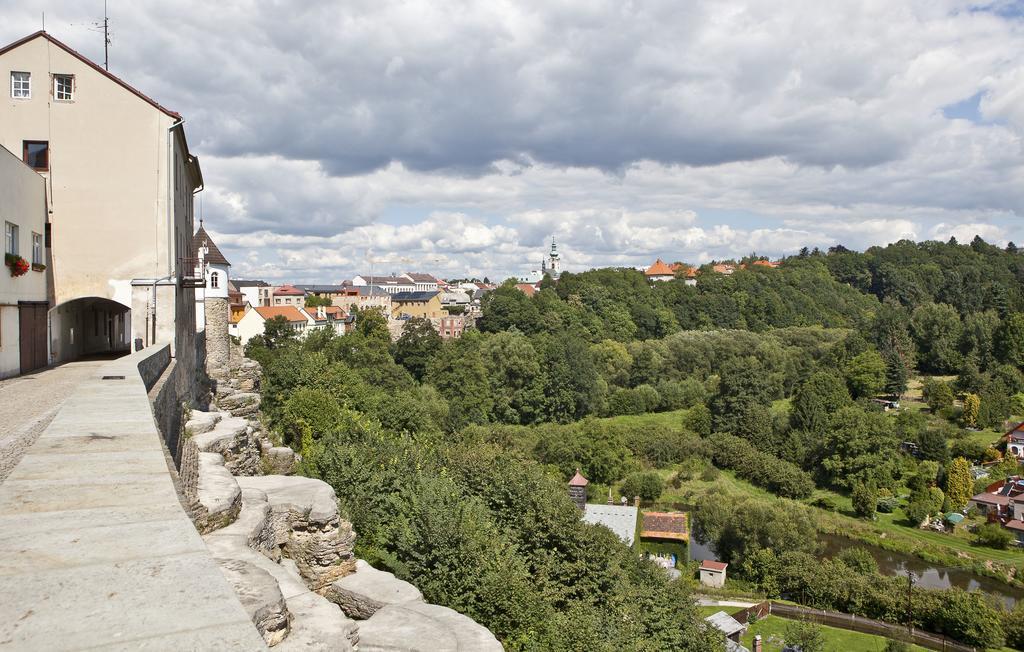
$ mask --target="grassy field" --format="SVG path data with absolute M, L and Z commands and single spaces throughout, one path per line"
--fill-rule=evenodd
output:
M 826 650 L 849 652 L 880 652 L 884 650 L 887 642 L 887 638 L 822 625 L 822 631 Z M 777 652 L 782 650 L 782 642 L 787 623 L 791 621 L 775 616 L 768 616 L 752 625 L 745 636 L 741 640 L 742 644 L 749 649 L 753 649 L 753 637 L 758 634 L 762 635 L 763 652 Z M 927 649 L 913 645 L 910 649 L 917 651 Z
M 600 418 L 598 421 L 617 424 L 633 426 L 673 426 L 681 429 L 683 417 L 688 411 L 687 409 L 681 409 L 666 412 L 648 413 L 637 415 L 624 415 Z

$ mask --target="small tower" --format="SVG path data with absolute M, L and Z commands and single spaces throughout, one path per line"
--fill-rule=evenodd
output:
M 586 500 L 586 488 L 588 481 L 585 477 L 581 475 L 579 467 L 570 482 L 568 491 L 569 496 L 581 511 L 585 510 Z
M 557 280 L 560 274 L 560 256 L 557 250 L 557 245 L 554 236 L 552 236 L 551 247 L 549 258 L 549 273 L 552 278 Z

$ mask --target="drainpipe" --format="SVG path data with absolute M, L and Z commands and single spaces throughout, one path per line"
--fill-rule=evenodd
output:
M 173 275 L 175 271 L 175 259 L 176 243 L 174 235 L 174 210 L 176 197 L 174 191 L 174 179 L 175 171 L 174 160 L 173 131 L 185 122 L 183 118 L 179 118 L 168 128 L 167 137 L 167 171 L 168 175 L 167 186 L 167 209 L 168 243 L 168 274 Z

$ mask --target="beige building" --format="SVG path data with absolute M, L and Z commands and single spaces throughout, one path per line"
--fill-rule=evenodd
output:
M 51 245 L 54 304 L 50 311 L 50 361 L 64 361 L 88 354 L 116 351 L 170 341 L 174 351 L 194 349 L 195 327 L 194 287 L 204 282 L 195 273 L 195 253 L 192 249 L 193 195 L 203 188 L 198 160 L 188 152 L 182 116 L 162 106 L 43 31 L 36 33 L 0 49 L 0 73 L 8 82 L 0 104 L 0 145 L 22 156 L 23 160 L 45 178 L 52 233 Z
M 441 303 L 441 296 L 439 292 L 405 292 L 392 295 L 392 319 L 419 317 L 430 319 L 437 319 L 447 315 Z
M 4 267 L 0 269 L 0 378 L 29 372 L 48 363 L 47 312 L 49 307 L 48 252 L 45 243 L 47 219 L 45 180 L 7 149 L 0 147 L 0 222 L 4 230 Z
M 251 339 L 264 333 L 266 321 L 277 317 L 283 317 L 294 331 L 298 337 L 304 337 L 308 331 L 315 328 L 316 320 L 299 307 L 287 306 L 262 306 L 251 308 L 237 323 L 235 333 L 243 346 Z

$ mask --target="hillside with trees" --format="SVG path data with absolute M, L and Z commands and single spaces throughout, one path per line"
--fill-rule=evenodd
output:
M 917 543 L 916 526 L 927 517 L 961 509 L 978 487 L 970 466 L 1002 459 L 998 428 L 1012 415 L 1024 414 L 1024 256 L 974 240 L 972 244 L 903 242 L 858 253 L 840 247 L 790 256 L 777 268 L 749 265 L 728 276 L 703 268 L 694 287 L 680 279 L 652 284 L 635 269 L 602 269 L 545 280 L 531 298 L 508 281 L 486 296 L 477 329 L 445 342 L 427 322 L 411 320 L 399 340 L 391 342 L 383 318 L 371 311 L 358 313 L 355 331 L 341 337 L 318 331 L 301 341 L 273 323 L 247 352 L 264 365 L 263 414 L 273 431 L 303 454 L 303 472 L 332 483 L 359 534 L 360 555 L 421 587 L 428 600 L 457 608 L 491 628 L 509 649 L 638 649 L 701 649 L 713 638 L 691 605 L 689 581 L 671 582 L 605 530 L 581 522 L 565 491 L 565 482 L 577 467 L 591 480 L 591 495 L 630 491 L 654 504 L 722 473 L 751 490 L 752 503 L 697 501 L 701 535 L 735 565 L 735 576 L 767 595 L 817 592 L 812 604 L 902 623 L 892 581 L 857 565 L 857 583 L 839 596 L 823 575 L 842 577 L 857 559 L 814 564 L 816 532 L 837 531 L 890 545 L 1017 583 L 1024 557 L 984 552 L 1007 543 L 987 530 Z M 973 594 L 922 592 L 919 625 L 970 643 L 993 646 L 1018 636 L 1007 611 Z M 1022 471 L 1010 457 L 990 466 L 987 482 Z M 765 527 L 783 528 L 758 534 L 748 515 L 761 512 Z M 910 407 L 885 412 L 886 404 L 902 397 Z

